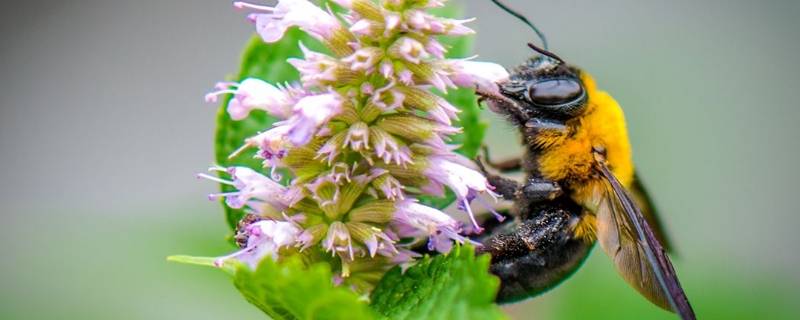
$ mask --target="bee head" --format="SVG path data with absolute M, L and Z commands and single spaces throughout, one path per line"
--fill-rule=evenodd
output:
M 531 48 L 540 53 L 515 70 L 506 82 L 500 84 L 500 90 L 503 95 L 520 103 L 525 112 L 534 115 L 542 115 L 560 119 L 569 118 L 579 115 L 586 108 L 587 93 L 581 80 L 579 70 L 566 64 L 562 59 L 550 52 L 530 44 Z

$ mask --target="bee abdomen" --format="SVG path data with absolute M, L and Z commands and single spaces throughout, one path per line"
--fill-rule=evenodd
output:
M 488 236 L 483 242 L 484 246 L 479 250 L 492 254 L 491 272 L 500 278 L 501 284 L 497 297 L 498 303 L 509 303 L 536 296 L 554 287 L 567 278 L 577 269 L 588 254 L 593 244 L 574 237 L 572 231 L 574 223 L 582 210 L 569 200 L 560 199 L 533 206 L 531 209 L 539 212 L 531 214 L 532 218 L 516 222 L 517 226 L 511 230 L 502 231 Z

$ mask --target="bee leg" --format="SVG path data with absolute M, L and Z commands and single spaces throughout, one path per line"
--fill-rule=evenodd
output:
M 499 93 L 484 90 L 476 85 L 475 92 L 479 97 L 478 102 L 480 103 L 484 103 L 494 112 L 508 116 L 510 120 L 520 125 L 524 124 L 529 118 L 528 114 L 523 109 L 517 102 Z
M 582 209 L 567 200 L 558 200 L 532 206 L 531 218 L 513 222 L 504 228 L 495 228 L 496 231 L 479 240 L 484 245 L 477 248 L 478 252 L 488 253 L 492 255 L 490 271 L 501 279 L 501 284 L 497 299 L 499 303 L 514 302 L 537 295 L 555 286 L 568 277 L 577 269 L 588 254 L 593 244 L 574 237 L 572 230 Z
M 561 134 L 565 134 L 568 132 L 568 128 L 564 122 L 560 120 L 541 118 L 533 118 L 525 122 L 524 126 L 530 131 L 534 134 L 538 133 Z
M 487 179 L 490 185 L 494 187 L 493 191 L 501 196 L 506 200 L 512 201 L 516 199 L 520 189 L 521 189 L 521 185 L 516 180 L 491 173 L 486 170 L 482 157 L 478 156 L 475 161 L 481 172 Z
M 522 169 L 522 158 L 514 158 L 508 159 L 498 162 L 493 162 L 490 158 L 488 148 L 485 144 L 481 147 L 483 158 L 488 166 L 492 168 L 501 172 L 508 172 L 517 171 Z
M 536 203 L 548 200 L 552 200 L 563 194 L 563 190 L 557 182 L 539 178 L 530 178 L 522 188 L 518 190 L 518 197 L 525 200 L 530 203 Z

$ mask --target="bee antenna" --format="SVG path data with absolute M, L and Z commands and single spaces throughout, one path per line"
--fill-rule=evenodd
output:
M 517 18 L 523 22 L 531 28 L 537 35 L 541 41 L 545 52 L 548 48 L 548 43 L 546 38 L 544 34 L 532 23 L 523 15 L 512 9 L 507 6 L 498 0 L 490 0 L 495 4 L 506 12 Z M 537 50 L 538 53 L 542 51 Z
M 545 49 L 539 47 L 532 43 L 528 43 L 528 46 L 535 51 L 541 54 L 556 60 L 565 65 L 565 61 L 555 54 Z

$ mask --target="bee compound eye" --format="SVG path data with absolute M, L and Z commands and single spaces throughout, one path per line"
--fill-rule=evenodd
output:
M 551 106 L 558 106 L 570 103 L 582 97 L 584 92 L 581 84 L 574 80 L 570 79 L 549 79 L 543 81 L 537 82 L 530 85 L 528 89 L 528 97 L 533 104 L 544 107 Z

